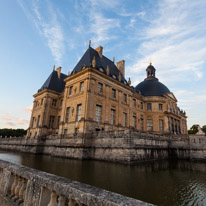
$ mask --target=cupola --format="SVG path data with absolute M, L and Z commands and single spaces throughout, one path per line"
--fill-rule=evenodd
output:
M 149 65 L 150 64 L 147 68 L 146 70 L 147 74 L 147 78 L 155 78 L 155 72 L 156 70 L 150 61 Z

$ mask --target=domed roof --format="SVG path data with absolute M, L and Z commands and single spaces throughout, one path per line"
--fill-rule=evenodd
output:
M 163 94 L 170 93 L 170 90 L 155 77 L 155 70 L 156 70 L 151 64 L 147 67 L 146 72 L 147 70 L 147 78 L 136 86 L 135 89 L 136 92 L 140 92 L 143 96 L 162 96 Z

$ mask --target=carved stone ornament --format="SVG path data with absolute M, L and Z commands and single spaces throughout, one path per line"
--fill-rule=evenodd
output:
M 106 71 L 107 75 L 109 75 L 110 69 L 109 70 L 109 65 L 107 65 Z
M 95 67 L 96 65 L 96 59 L 94 55 L 92 62 L 92 67 Z

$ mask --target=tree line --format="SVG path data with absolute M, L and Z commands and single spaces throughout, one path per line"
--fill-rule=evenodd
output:
M 194 124 L 188 131 L 188 134 L 195 134 L 199 131 L 198 130 L 199 125 L 198 124 Z M 200 127 L 202 131 L 206 134 L 206 125 L 202 125 L 204 126 Z
M 16 137 L 22 137 L 26 135 L 27 131 L 28 130 L 20 129 L 9 129 L 3 128 L 5 129 L 0 129 L 0 137 L 4 137 L 2 138 L 7 137 L 11 137 L 9 136 Z

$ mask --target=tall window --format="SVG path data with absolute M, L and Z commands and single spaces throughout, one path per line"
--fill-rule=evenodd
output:
M 163 133 L 164 129 L 164 120 L 160 119 L 159 122 L 159 131 L 162 131 Z
M 127 100 L 127 95 L 125 94 L 123 94 L 123 100 L 126 104 Z
M 66 112 L 66 122 L 68 123 L 70 119 L 70 107 L 67 107 Z
M 59 129 L 60 121 L 60 116 L 58 116 L 57 121 L 57 129 Z
M 142 117 L 140 120 L 140 130 L 144 130 L 144 119 Z
M 113 109 L 111 109 L 110 121 L 112 125 L 115 125 L 115 110 Z
M 80 85 L 80 92 L 83 92 L 84 90 L 84 82 L 81 82 Z
M 37 123 L 37 127 L 39 127 L 40 119 L 40 115 L 38 115 Z
M 52 99 L 52 106 L 55 106 L 55 108 L 57 104 L 57 100 L 56 99 Z
M 152 104 L 151 103 L 147 103 L 147 110 L 152 110 Z
M 127 125 L 127 113 L 123 112 L 123 126 L 126 127 Z
M 112 98 L 116 98 L 116 90 L 114 89 L 112 89 Z
M 159 105 L 159 110 L 162 111 L 162 106 L 164 105 L 160 104 Z
M 54 128 L 54 124 L 55 116 L 50 116 L 49 123 L 49 128 Z
M 60 102 L 60 107 L 62 107 L 63 103 L 63 99 L 61 99 Z
M 133 116 L 133 127 L 136 128 L 136 116 Z
M 43 105 L 43 99 L 41 99 L 41 105 Z
M 102 116 L 102 106 L 98 105 L 96 105 L 96 108 L 95 119 L 97 122 L 101 122 Z
M 143 102 L 140 102 L 140 107 L 142 111 L 143 109 Z
M 69 89 L 69 95 L 72 95 L 73 86 L 72 85 Z
M 133 99 L 133 107 L 136 107 L 136 99 Z
M 34 128 L 36 119 L 34 118 L 36 117 L 33 117 L 32 122 L 32 128 Z
M 151 119 L 147 119 L 147 131 L 153 131 L 153 120 Z
M 76 120 L 77 121 L 79 121 L 81 118 L 82 104 L 78 104 L 77 107 Z
M 98 93 L 102 93 L 103 91 L 103 84 L 99 83 L 98 84 Z

